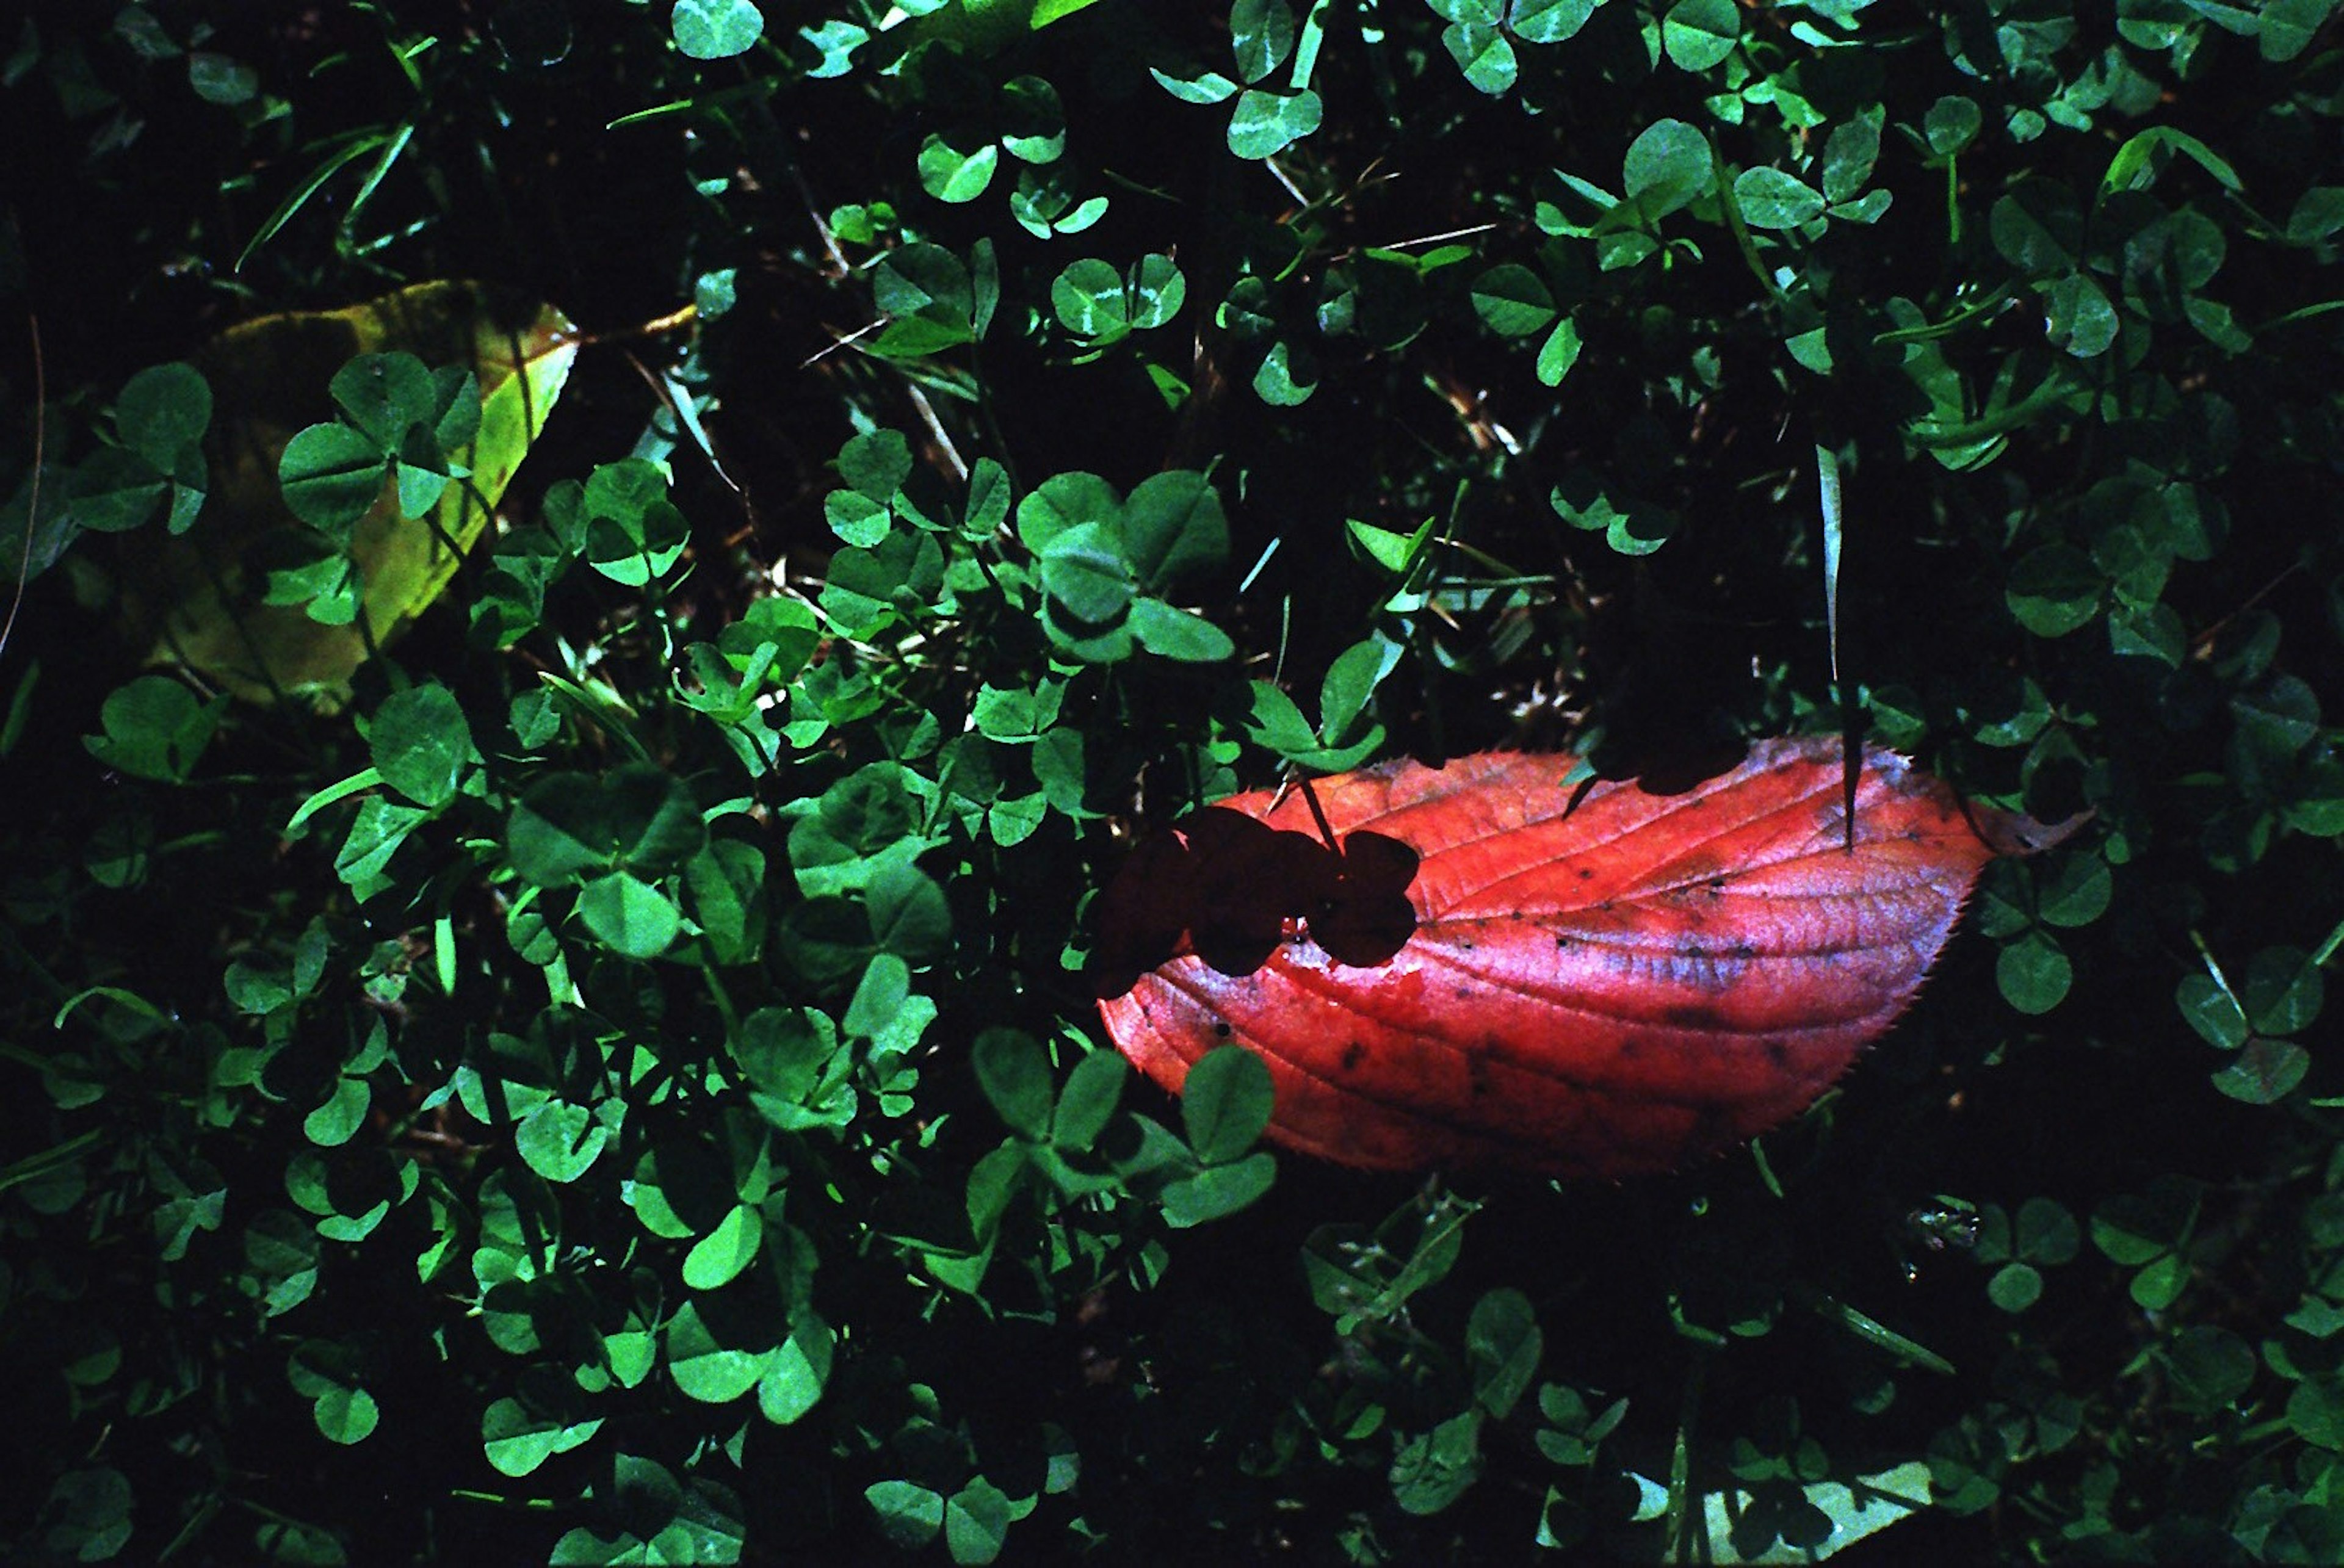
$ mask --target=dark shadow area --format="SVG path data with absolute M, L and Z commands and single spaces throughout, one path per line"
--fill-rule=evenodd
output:
M 1103 895 L 1089 978 L 1102 999 L 1127 992 L 1140 976 L 1189 951 L 1218 972 L 1238 976 L 1257 970 L 1285 938 L 1290 920 L 1340 964 L 1367 967 L 1390 960 L 1414 932 L 1417 917 L 1407 895 L 1420 861 L 1415 851 L 1397 839 L 1367 831 L 1344 836 L 1339 853 L 1312 833 L 1277 829 L 1236 811 L 1214 806 L 1142 843 Z
M 1650 735 L 1636 737 L 1608 736 L 1591 748 L 1585 760 L 1600 780 L 1632 780 L 1642 793 L 1662 796 L 1683 795 L 1738 767 L 1750 752 L 1747 736 L 1694 734 L 1670 738 Z

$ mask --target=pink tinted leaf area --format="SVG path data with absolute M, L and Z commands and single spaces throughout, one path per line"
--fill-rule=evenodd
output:
M 1763 742 L 1733 770 L 1677 793 L 1622 780 L 1564 787 L 1572 758 L 1500 753 L 1460 758 L 1438 770 L 1405 761 L 1316 782 L 1315 794 L 1339 850 L 1329 846 L 1301 793 L 1243 794 L 1188 818 L 1137 852 L 1105 895 L 1094 971 L 1106 1027 L 1127 1057 L 1174 1093 L 1192 1062 L 1231 1040 L 1257 1052 L 1270 1067 L 1278 1097 L 1268 1136 L 1286 1147 L 1355 1166 L 1387 1168 L 1493 1165 L 1544 1174 L 1611 1178 L 1667 1169 L 1774 1127 L 1812 1103 L 1907 1006 L 1948 936 L 1976 874 L 1994 855 L 2043 849 L 2067 831 L 1970 806 L 1892 752 L 1867 750 L 1856 783 L 1851 833 L 1841 744 L 1829 738 Z

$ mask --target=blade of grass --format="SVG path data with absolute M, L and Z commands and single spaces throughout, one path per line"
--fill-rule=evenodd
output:
M 308 176 L 300 181 L 262 224 L 237 258 L 233 270 L 238 272 L 263 244 L 269 240 L 343 167 L 381 147 L 391 138 L 391 133 L 379 128 L 356 134 L 353 140 L 328 156 Z

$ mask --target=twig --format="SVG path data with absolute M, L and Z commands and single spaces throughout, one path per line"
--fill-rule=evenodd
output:
M 1399 250 L 1404 248 L 1450 241 L 1493 231 L 1499 227 L 1494 221 L 1453 229 L 1439 233 L 1419 236 L 1415 238 L 1390 241 L 1375 248 Z
M 37 524 L 45 448 L 45 362 L 36 315 L 27 312 L 35 383 L 35 424 L 32 469 L 25 525 L 25 536 L 18 579 L 5 622 L 0 622 L 0 654 L 4 654 L 29 582 L 35 528 Z
M 956 479 L 965 483 L 969 476 L 969 468 L 924 393 L 917 385 L 907 381 L 905 385 L 910 399 L 934 439 L 937 441 Z
M 807 369 L 838 349 L 849 346 L 864 337 L 892 324 L 893 318 L 884 316 L 841 338 L 834 338 L 831 343 L 801 363 L 799 369 Z

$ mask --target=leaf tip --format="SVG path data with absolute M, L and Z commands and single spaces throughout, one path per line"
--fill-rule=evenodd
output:
M 1982 813 L 1975 823 L 1981 837 L 1999 856 L 2027 856 L 2051 849 L 2071 837 L 2096 815 L 2095 809 L 2087 808 L 2054 824 L 2045 824 L 2020 814 L 1997 812 Z

